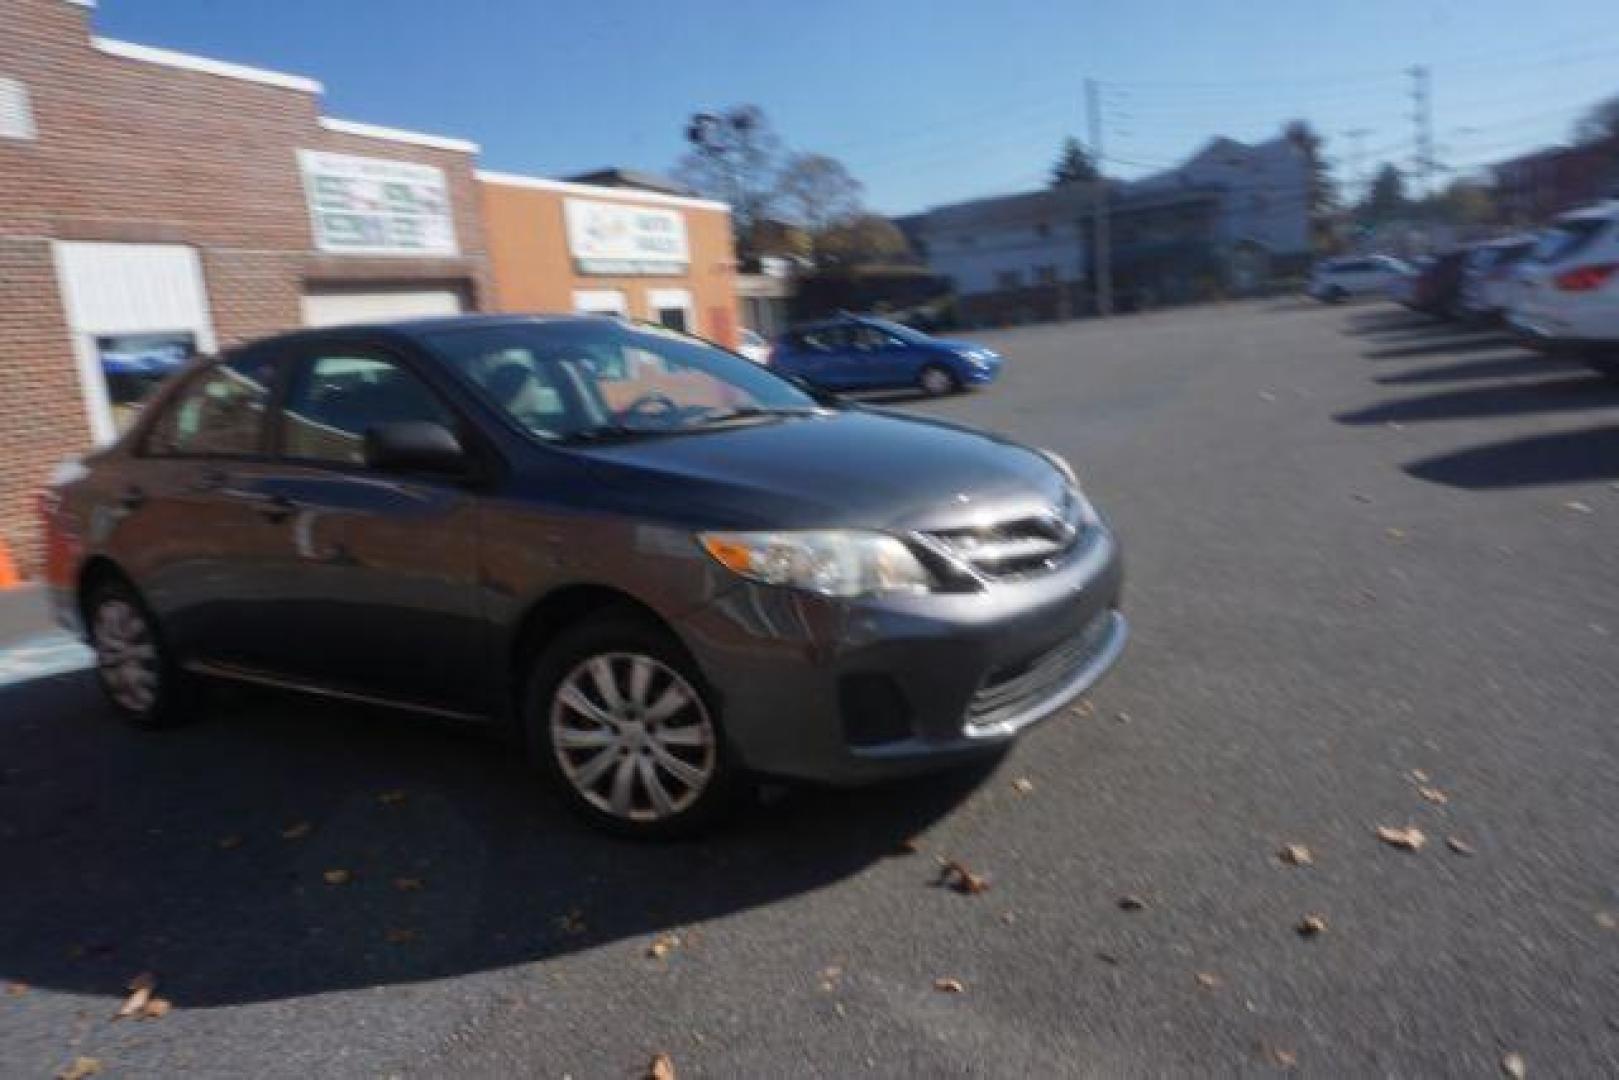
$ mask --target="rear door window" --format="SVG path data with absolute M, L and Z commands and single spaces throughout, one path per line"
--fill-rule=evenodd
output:
M 169 402 L 148 433 L 143 451 L 150 456 L 252 457 L 264 453 L 265 419 L 277 365 L 276 358 L 262 353 L 214 364 L 193 376 Z
M 1552 263 L 1575 255 L 1587 247 L 1611 222 L 1606 218 L 1578 218 L 1558 222 L 1543 234 L 1531 258 L 1539 263 Z

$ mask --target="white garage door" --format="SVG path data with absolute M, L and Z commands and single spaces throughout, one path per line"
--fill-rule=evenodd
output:
M 313 291 L 303 294 L 303 324 L 312 327 L 320 327 L 428 316 L 454 315 L 464 311 L 465 306 L 461 292 L 452 288 L 404 288 L 394 289 Z

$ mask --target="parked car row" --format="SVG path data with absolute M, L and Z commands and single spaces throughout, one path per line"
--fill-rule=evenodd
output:
M 1619 198 L 1565 213 L 1537 233 L 1516 235 L 1463 246 L 1416 263 L 1387 283 L 1387 296 L 1414 310 L 1475 325 L 1503 324 L 1526 343 L 1545 352 L 1578 357 L 1604 373 L 1619 375 Z

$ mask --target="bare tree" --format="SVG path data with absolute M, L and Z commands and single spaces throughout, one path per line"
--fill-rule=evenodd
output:
M 822 261 L 830 265 L 848 266 L 904 262 L 911 254 L 908 242 L 898 227 L 881 215 L 862 213 L 829 227 L 819 240 L 818 251 Z
M 739 105 L 717 113 L 697 113 L 689 120 L 685 134 L 691 149 L 679 160 L 674 171 L 678 180 L 703 194 L 726 202 L 732 207 L 732 222 L 739 253 L 745 257 L 753 254 L 749 246 L 757 224 L 773 212 L 781 143 L 763 111 L 754 105 Z
M 822 154 L 803 152 L 790 155 L 779 173 L 776 192 L 777 203 L 783 216 L 806 231 L 810 239 L 812 257 L 821 239 L 831 228 L 860 214 L 863 187 L 840 161 Z
M 1619 94 L 1595 104 L 1577 121 L 1574 131 L 1575 141 L 1582 144 L 1598 144 L 1611 141 L 1619 144 Z

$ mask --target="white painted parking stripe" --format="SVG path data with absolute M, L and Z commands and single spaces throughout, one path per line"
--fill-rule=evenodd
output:
M 50 676 L 83 670 L 93 665 L 93 654 L 83 642 L 64 632 L 54 632 L 21 640 L 0 649 L 0 687 Z

